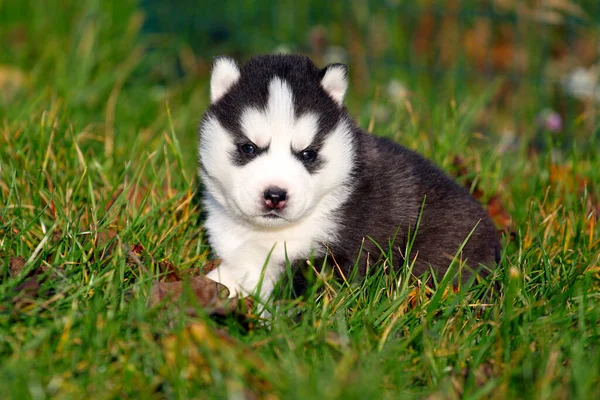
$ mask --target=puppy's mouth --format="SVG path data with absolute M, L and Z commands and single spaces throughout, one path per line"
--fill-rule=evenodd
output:
M 283 216 L 282 216 L 278 213 L 275 211 L 271 211 L 267 213 L 262 215 L 264 218 L 271 219 L 283 219 Z

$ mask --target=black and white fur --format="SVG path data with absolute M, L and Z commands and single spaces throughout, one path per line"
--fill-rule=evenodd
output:
M 500 245 L 494 226 L 478 202 L 439 169 L 419 155 L 391 141 L 373 136 L 361 130 L 348 115 L 343 103 L 348 84 L 345 66 L 336 63 L 319 70 L 307 57 L 296 55 L 263 55 L 251 59 L 240 69 L 234 61 L 226 57 L 216 58 L 211 75 L 211 103 L 200 124 L 199 172 L 204 188 L 204 203 L 207 216 L 205 225 L 211 245 L 223 263 L 207 276 L 226 285 L 232 296 L 253 293 L 259 286 L 261 299 L 267 299 L 285 270 L 285 262 L 302 262 L 312 256 L 323 257 L 330 253 L 346 275 L 355 264 L 363 245 L 359 266 L 364 274 L 367 262 L 374 263 L 383 256 L 373 240 L 386 251 L 393 245 L 395 268 L 402 266 L 409 231 L 414 232 L 424 200 L 423 213 L 410 257 L 416 259 L 414 274 L 420 274 L 432 267 L 442 275 L 461 245 L 473 230 L 460 258 L 474 269 L 484 265 L 492 268 L 499 259 Z

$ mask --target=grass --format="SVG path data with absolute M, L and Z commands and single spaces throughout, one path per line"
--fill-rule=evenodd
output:
M 381 270 L 359 285 L 336 281 L 325 271 L 303 299 L 282 301 L 268 326 L 244 324 L 233 316 L 216 321 L 186 294 L 168 309 L 148 307 L 148 299 L 154 279 L 164 279 L 161 267 L 168 260 L 180 273 L 204 267 L 211 258 L 195 199 L 195 128 L 207 101 L 206 71 L 200 66 L 179 76 L 168 67 L 172 49 L 155 44 L 149 52 L 147 38 L 140 34 L 143 18 L 131 2 L 83 2 L 60 6 L 23 1 L 0 5 L 0 78 L 9 77 L 12 86 L 3 86 L 0 108 L 0 393 L 9 398 L 254 398 L 597 398 L 600 394 L 600 236 L 597 228 L 600 192 L 600 157 L 593 141 L 586 147 L 564 149 L 559 161 L 548 151 L 533 154 L 527 147 L 533 131 L 513 149 L 501 151 L 496 137 L 476 135 L 477 117 L 485 108 L 487 94 L 472 96 L 450 90 L 432 106 L 419 100 L 417 82 L 407 103 L 397 105 L 378 99 L 392 111 L 391 120 L 374 123 L 374 130 L 421 152 L 452 172 L 454 156 L 461 156 L 470 174 L 460 181 L 475 181 L 485 200 L 497 193 L 513 220 L 514 236 L 504 238 L 503 266 L 495 278 L 503 293 L 490 302 L 484 294 L 494 282 L 484 281 L 456 292 L 443 285 L 431 291 Z M 355 96 L 351 98 L 352 112 L 366 128 L 374 113 Z M 29 292 L 15 290 L 34 272 L 42 285 Z M 138 244 L 144 268 L 130 260 L 126 247 Z M 9 269 L 16 256 L 24 258 L 23 270 L 15 276 Z M 176 54 L 186 60 L 185 46 Z M 191 316 L 182 310 L 189 307 L 197 311 Z

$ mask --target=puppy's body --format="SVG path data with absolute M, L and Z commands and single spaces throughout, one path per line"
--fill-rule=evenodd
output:
M 360 266 L 364 272 L 368 260 L 371 264 L 383 256 L 374 241 L 386 251 L 392 246 L 395 268 L 401 267 L 410 231 L 414 235 L 424 199 L 425 203 L 410 258 L 416 257 L 414 273 L 422 273 L 431 266 L 441 273 L 445 271 L 462 243 L 473 232 L 460 257 L 470 266 L 477 269 L 480 265 L 493 266 L 498 259 L 500 247 L 493 224 L 479 204 L 463 189 L 423 157 L 390 141 L 372 136 L 360 130 L 350 118 L 342 104 L 347 86 L 345 67 L 336 64 L 319 71 L 307 57 L 272 55 L 255 57 L 240 70 L 232 60 L 225 58 L 216 59 L 211 79 L 211 104 L 201 123 L 199 153 L 200 175 L 205 187 L 204 200 L 207 213 L 206 227 L 211 245 L 222 260 L 222 265 L 207 276 L 229 287 L 231 295 L 252 293 L 260 287 L 260 295 L 265 300 L 285 270 L 285 263 L 307 260 L 310 256 L 324 257 L 329 251 L 346 274 L 355 264 L 362 245 Z

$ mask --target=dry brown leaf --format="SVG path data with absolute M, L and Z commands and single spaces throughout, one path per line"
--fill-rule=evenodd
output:
M 197 316 L 197 310 L 194 306 L 199 306 L 212 317 L 219 317 L 233 316 L 244 326 L 250 330 L 258 319 L 258 317 L 249 313 L 254 307 L 253 298 L 245 297 L 241 303 L 238 298 L 228 298 L 229 294 L 229 288 L 202 275 L 198 276 L 191 276 L 187 279 L 182 281 L 164 282 L 156 282 L 151 290 L 149 301 L 151 307 L 155 307 L 162 304 L 171 304 L 176 303 L 186 289 L 190 289 L 195 301 L 191 304 L 187 305 L 183 305 L 183 312 L 190 316 Z
M 203 276 L 197 276 L 189 278 L 189 281 L 161 282 L 156 282 L 151 291 L 150 298 L 150 305 L 153 307 L 157 305 L 163 300 L 168 299 L 175 302 L 182 294 L 188 284 L 199 304 L 206 308 L 211 308 L 220 306 L 229 295 L 229 290 L 223 285 Z
M 432 288 L 427 285 L 419 285 L 412 289 L 408 296 L 408 302 L 411 308 L 416 308 L 417 304 L 420 304 L 422 297 L 422 292 L 425 299 L 430 299 L 434 293 Z
M 142 255 L 142 254 L 144 250 L 143 246 L 140 244 L 138 243 L 131 246 L 131 250 L 134 254 L 139 256 Z
M 22 270 L 24 266 L 26 261 L 23 257 L 19 256 L 15 257 L 11 257 L 9 261 L 9 267 L 10 275 L 14 277 L 18 275 Z
M 203 266 L 202 270 L 205 275 L 207 274 L 218 267 L 222 261 L 217 259 L 218 260 L 213 260 L 209 261 Z M 195 269 L 198 271 L 199 271 L 199 269 Z
M 488 201 L 487 206 L 487 210 L 488 214 L 496 226 L 496 227 L 505 232 L 509 233 L 513 231 L 512 220 L 511 216 L 506 210 L 502 204 L 500 199 L 498 195 L 493 195 Z
M 51 243 L 57 243 L 62 239 L 63 235 L 63 233 L 61 229 L 56 229 L 52 232 L 51 239 Z
M 14 287 L 14 292 L 18 294 L 13 299 L 13 301 L 17 306 L 25 300 L 27 299 L 30 300 L 36 297 L 40 294 L 39 291 L 41 284 L 37 276 L 35 276 L 28 278 L 22 283 Z
M 165 260 L 157 263 L 158 273 L 162 278 L 162 282 L 173 282 L 180 281 L 181 277 L 178 269 L 168 260 Z

